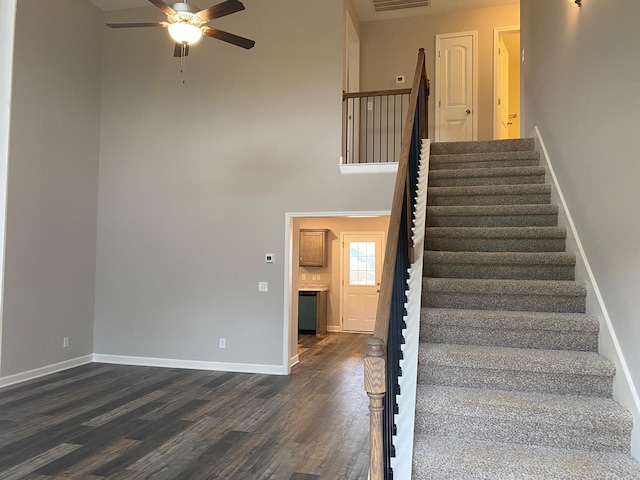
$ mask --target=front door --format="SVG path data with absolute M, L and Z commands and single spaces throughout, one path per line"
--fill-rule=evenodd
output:
M 475 140 L 477 136 L 476 91 L 476 62 L 475 58 L 476 42 L 476 32 L 465 32 L 463 33 L 436 35 L 436 141 L 448 142 L 455 141 L 468 141 Z
M 374 329 L 382 270 L 382 258 L 384 235 L 381 231 L 376 233 L 364 233 L 342 234 L 342 241 L 343 252 L 342 257 L 342 327 L 343 331 L 372 333 Z

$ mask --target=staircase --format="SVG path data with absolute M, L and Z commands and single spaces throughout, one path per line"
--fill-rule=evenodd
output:
M 551 187 L 545 184 L 545 173 L 532 139 L 434 144 L 431 148 L 416 414 L 413 479 L 438 480 L 506 480 L 640 479 L 640 466 L 629 454 L 633 417 L 611 399 L 614 365 L 597 353 L 599 320 L 585 314 L 586 286 L 574 280 L 575 254 L 565 252 L 566 230 L 558 227 L 558 205 L 551 205 Z

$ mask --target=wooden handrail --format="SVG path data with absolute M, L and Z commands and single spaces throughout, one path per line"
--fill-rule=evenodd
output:
M 403 89 L 398 89 L 382 90 L 363 92 L 343 92 L 343 100 L 349 98 L 360 98 L 378 96 L 402 95 L 411 93 L 412 89 L 408 88 Z
M 421 80 L 425 74 L 425 51 L 421 48 L 418 55 L 418 60 L 411 90 L 410 102 L 402 137 L 402 144 L 393 196 L 383 268 L 374 332 L 374 336 L 379 338 L 386 344 L 388 336 L 390 312 L 398 242 L 408 168 L 409 154 L 411 143 L 411 139 Z
M 388 414 L 392 415 L 387 390 L 388 382 L 392 377 L 387 378 L 388 346 L 391 312 L 394 299 L 395 270 L 398 259 L 403 261 L 403 257 L 398 257 L 399 249 L 408 252 L 409 264 L 414 262 L 413 245 L 411 232 L 412 196 L 412 181 L 409 175 L 409 163 L 413 137 L 418 135 L 423 138 L 427 138 L 427 103 L 429 83 L 426 73 L 424 49 L 420 49 L 417 64 L 410 94 L 410 99 L 402 137 L 402 142 L 392 203 L 374 332 L 374 336 L 368 342 L 368 348 L 364 361 L 364 378 L 365 388 L 369 397 L 370 423 L 370 467 L 369 471 L 371 480 L 385 480 L 389 451 L 385 451 L 384 421 Z M 425 95 L 420 111 L 421 132 L 414 133 L 414 125 L 421 87 Z M 407 245 L 399 245 L 403 225 L 403 209 L 407 212 L 404 218 L 407 230 Z

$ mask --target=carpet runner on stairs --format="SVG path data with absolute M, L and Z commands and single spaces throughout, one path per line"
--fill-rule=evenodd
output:
M 585 313 L 587 289 L 583 283 L 574 281 L 576 254 L 565 252 L 566 230 L 558 226 L 558 206 L 551 204 L 551 192 L 532 139 L 435 144 L 431 145 L 426 237 L 415 433 L 413 478 L 419 480 L 640 480 L 640 464 L 629 455 L 633 416 L 611 399 L 615 366 L 597 353 L 599 320 Z

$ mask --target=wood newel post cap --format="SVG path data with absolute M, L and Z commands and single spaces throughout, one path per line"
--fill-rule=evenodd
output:
M 384 341 L 378 337 L 372 337 L 367 340 L 368 349 L 365 355 L 367 357 L 383 357 L 387 354 L 384 349 Z

